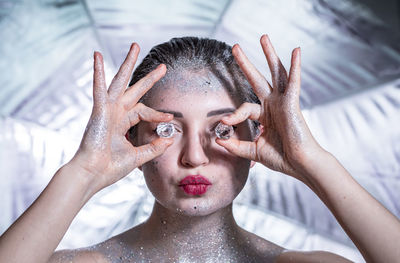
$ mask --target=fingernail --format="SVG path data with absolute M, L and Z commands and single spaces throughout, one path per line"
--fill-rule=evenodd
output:
M 102 57 L 100 52 L 98 51 L 94 51 L 93 56 L 95 61 L 97 55 L 98 62 L 99 60 L 101 62 L 102 61 Z
M 133 42 L 131 45 L 130 49 L 133 51 L 136 51 L 137 47 L 136 42 Z
M 163 138 L 163 141 L 164 139 L 167 146 L 168 146 L 172 145 L 174 141 L 173 142 L 173 138 Z
M 220 144 L 224 144 L 226 140 L 227 141 L 228 140 L 219 139 L 221 138 L 216 138 L 215 142 L 216 140 L 216 143 Z

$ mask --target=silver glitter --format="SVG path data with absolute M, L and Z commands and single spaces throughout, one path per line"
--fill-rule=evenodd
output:
M 159 136 L 164 138 L 168 138 L 172 137 L 175 131 L 174 125 L 171 123 L 162 122 L 157 125 L 156 131 Z
M 234 131 L 232 126 L 226 125 L 220 122 L 216 127 L 215 130 L 216 136 L 221 139 L 228 139 L 233 135 Z

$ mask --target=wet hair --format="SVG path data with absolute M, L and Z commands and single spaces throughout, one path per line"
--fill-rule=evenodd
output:
M 153 70 L 160 64 L 165 64 L 167 68 L 167 75 L 171 72 L 181 72 L 182 70 L 189 71 L 200 71 L 207 70 L 215 75 L 235 101 L 240 104 L 246 102 L 261 104 L 259 100 L 255 94 L 245 76 L 236 62 L 232 54 L 232 47 L 224 42 L 213 39 L 193 37 L 182 37 L 180 38 L 173 38 L 167 42 L 154 46 L 135 70 L 130 82 L 130 86 L 134 84 Z M 256 129 L 259 124 L 257 121 L 251 121 L 252 138 L 256 133 Z M 129 130 L 129 136 L 131 140 L 136 136 L 136 125 Z M 145 104 L 150 91 L 139 100 Z

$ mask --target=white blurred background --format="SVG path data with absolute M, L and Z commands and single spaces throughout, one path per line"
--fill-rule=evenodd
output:
M 181 36 L 199 36 L 219 39 L 230 44 L 239 43 L 255 65 L 270 79 L 266 62 L 259 44 L 259 37 L 265 33 L 269 35 L 284 65 L 288 68 L 291 50 L 299 45 L 302 49 L 302 86 L 301 103 L 303 112 L 314 135 L 323 147 L 334 154 L 351 173 L 355 179 L 396 216 L 400 216 L 400 3 L 395 0 L 268 0 L 185 0 L 112 1 L 98 0 L 0 0 L 0 233 L 4 232 L 13 221 L 32 203 L 59 167 L 70 159 L 76 150 L 89 117 L 92 104 L 91 91 L 93 50 L 99 50 L 104 54 L 108 81 L 113 77 L 128 50 L 130 43 L 136 41 L 141 47 L 140 61 L 153 45 Z M 298 181 L 285 175 L 273 172 L 259 164 L 252 170 L 244 190 L 234 202 L 234 212 L 238 223 L 248 230 L 289 249 L 333 251 L 356 262 L 365 262 L 358 251 L 327 208 L 310 189 Z M 97 243 L 145 220 L 151 211 L 153 198 L 147 189 L 140 171 L 135 170 L 130 176 L 98 193 L 80 212 L 58 248 L 76 248 Z

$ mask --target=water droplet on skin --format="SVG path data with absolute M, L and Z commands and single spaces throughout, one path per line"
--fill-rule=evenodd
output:
M 216 126 L 215 130 L 216 136 L 221 139 L 228 139 L 233 135 L 234 131 L 232 126 L 223 124 L 224 123 L 220 123 Z

